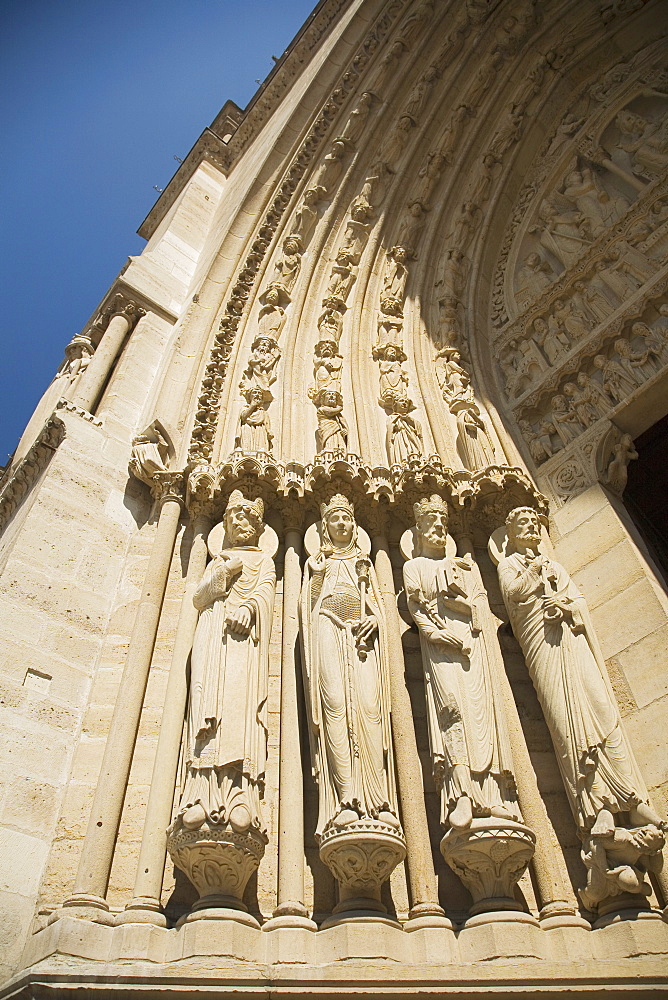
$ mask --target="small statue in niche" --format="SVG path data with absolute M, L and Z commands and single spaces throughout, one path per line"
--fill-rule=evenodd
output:
M 341 174 L 343 167 L 343 160 L 346 150 L 346 143 L 336 138 L 332 143 L 329 151 L 317 168 L 310 186 L 309 190 L 315 192 L 311 197 L 311 203 L 314 204 L 325 199 L 332 191 Z
M 407 252 L 404 247 L 396 246 L 388 256 L 383 283 L 383 288 L 381 296 L 381 309 L 385 314 L 402 316 L 404 292 L 408 271 L 405 262 L 407 258 Z
M 300 248 L 303 251 L 307 244 L 317 220 L 317 213 L 316 206 L 318 202 L 318 193 L 313 189 L 307 189 L 304 193 L 302 201 L 295 214 L 291 235 L 298 240 Z
M 540 520 L 532 508 L 515 508 L 506 518 L 506 538 L 491 539 L 501 557 L 498 563 L 499 584 L 515 636 L 519 641 L 555 747 L 557 762 L 583 844 L 585 865 L 591 852 L 626 850 L 629 828 L 647 838 L 646 854 L 655 856 L 663 846 L 662 821 L 652 806 L 623 732 L 618 709 L 606 675 L 605 664 L 597 643 L 586 604 L 564 567 L 543 553 Z M 593 864 L 589 866 L 588 887 L 581 895 L 586 906 L 600 903 L 600 868 Z M 625 891 L 646 893 L 621 880 L 613 894 Z M 615 869 L 606 869 L 614 878 Z
M 343 358 L 338 352 L 336 344 L 328 340 L 323 340 L 316 344 L 315 351 L 316 359 L 314 363 L 314 387 L 309 393 L 313 396 L 319 396 L 325 390 L 341 393 L 341 386 Z
M 373 97 L 368 91 L 361 94 L 356 106 L 351 113 L 341 133 L 337 138 L 344 140 L 354 145 L 361 139 L 365 129 L 373 101 Z
M 317 408 L 318 426 L 316 432 L 316 445 L 318 453 L 325 451 L 347 451 L 347 446 L 349 429 L 343 414 L 343 399 L 340 392 L 329 390 L 325 390 L 314 396 L 313 401 Z
M 258 336 L 254 340 L 247 367 L 240 384 L 241 391 L 252 388 L 256 388 L 267 392 L 276 379 L 275 369 L 281 354 L 280 348 L 272 338 Z
M 225 538 L 208 538 L 212 558 L 192 599 L 200 613 L 193 644 L 185 755 L 186 775 L 181 801 L 171 832 L 227 825 L 238 834 L 254 830 L 267 842 L 260 810 L 267 750 L 266 708 L 269 661 L 269 647 L 276 579 L 273 561 L 257 544 L 263 531 L 263 500 L 247 500 L 238 489 L 231 494 L 223 518 Z
M 383 406 L 385 401 L 401 397 L 405 397 L 408 378 L 402 363 L 405 358 L 403 350 L 391 342 L 376 348 L 374 356 L 379 362 L 380 384 L 380 402 Z
M 280 305 L 281 294 L 277 287 L 269 286 L 262 295 L 263 306 L 259 313 L 257 339 L 270 339 L 277 342 L 285 322 L 285 311 Z
M 483 635 L 478 602 L 484 595 L 469 558 L 458 558 L 447 554 L 447 504 L 437 495 L 414 504 L 416 524 L 414 557 L 405 562 L 403 576 L 409 611 L 419 630 L 424 672 L 429 738 L 434 774 L 441 796 L 441 824 L 449 827 L 468 828 L 474 817 L 495 816 L 504 819 L 520 820 L 512 769 L 512 758 L 504 721 L 500 716 L 486 646 L 494 638 Z
M 265 406 L 266 402 L 265 393 L 261 388 L 251 388 L 245 392 L 246 406 L 242 408 L 239 419 L 239 423 L 235 441 L 235 448 L 247 453 L 263 452 L 268 453 L 272 450 L 273 434 L 271 430 L 269 414 Z
M 488 434 L 477 403 L 472 399 L 462 399 L 454 401 L 451 405 L 451 412 L 456 415 L 457 431 L 457 450 L 464 466 L 471 471 L 487 468 L 496 464 L 494 449 Z
M 456 399 L 465 398 L 471 398 L 470 379 L 468 373 L 460 364 L 460 355 L 455 347 L 445 347 L 436 354 L 436 374 L 445 401 L 449 403 Z
M 300 618 L 305 684 L 313 767 L 319 790 L 319 810 L 316 836 L 319 840 L 331 827 L 344 828 L 368 816 L 390 827 L 399 829 L 389 723 L 389 694 L 387 654 L 383 605 L 373 568 L 358 540 L 360 533 L 354 517 L 354 507 L 343 495 L 336 495 L 321 505 L 320 548 L 306 562 L 300 604 Z
M 274 267 L 274 275 L 270 287 L 277 289 L 282 297 L 289 302 L 291 293 L 297 278 L 301 264 L 301 256 L 302 250 L 299 238 L 295 235 L 290 235 L 285 240 L 283 246 L 283 254 L 277 261 Z
M 410 412 L 415 409 L 415 405 L 407 396 L 398 396 L 389 402 L 387 399 L 380 401 L 392 407 L 388 415 L 386 442 L 389 465 L 404 465 L 410 457 L 421 457 L 423 453 L 423 445 L 421 424 Z

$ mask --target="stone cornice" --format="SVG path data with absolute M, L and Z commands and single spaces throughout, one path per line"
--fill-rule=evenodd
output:
M 0 487 L 0 532 L 3 531 L 47 464 L 64 437 L 65 429 L 63 421 L 53 413 L 45 423 L 37 439 L 23 459 L 9 474 Z

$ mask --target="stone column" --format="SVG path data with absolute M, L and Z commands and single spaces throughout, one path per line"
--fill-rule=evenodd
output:
M 283 578 L 281 694 L 280 709 L 278 857 L 278 900 L 271 919 L 263 925 L 263 931 L 282 926 L 300 927 L 315 931 L 318 927 L 309 917 L 304 902 L 304 831 L 303 782 L 297 696 L 297 650 L 299 635 L 298 607 L 301 584 L 301 556 L 303 547 L 302 512 L 296 505 L 284 508 L 285 533 L 284 544 L 285 548 Z
M 78 382 L 72 396 L 72 402 L 90 412 L 94 412 L 112 368 L 119 354 L 128 333 L 135 322 L 145 314 L 145 310 L 128 301 L 121 295 L 117 295 L 111 307 L 109 322 L 88 366 Z
M 590 924 L 578 915 L 577 904 L 565 870 L 565 864 L 554 845 L 556 838 L 539 790 L 512 689 L 509 682 L 501 653 L 499 648 L 492 667 L 502 701 L 512 752 L 518 798 L 524 821 L 532 829 L 536 839 L 535 851 L 531 862 L 534 878 L 541 925 L 547 929 L 557 926 L 580 926 L 589 929 Z M 457 537 L 458 551 L 461 556 L 469 555 L 477 569 L 473 542 L 469 535 L 461 535 Z
M 171 819 L 187 696 L 186 668 L 198 619 L 198 612 L 193 602 L 194 592 L 206 568 L 207 556 L 207 538 L 212 522 L 211 517 L 199 507 L 190 513 L 194 517 L 193 534 L 183 596 L 165 695 L 160 728 L 132 899 L 117 919 L 118 923 L 141 922 L 165 926 L 166 920 L 161 908 L 161 896 L 167 850 L 166 831 Z
M 159 492 L 160 514 L 111 722 L 73 893 L 65 902 L 63 906 L 98 910 L 98 919 L 109 908 L 105 899 L 125 794 L 131 766 L 160 615 L 180 519 L 183 473 L 161 473 L 155 489 Z
M 391 705 L 391 722 L 401 815 L 407 846 L 407 860 L 411 907 L 405 930 L 411 930 L 426 926 L 452 926 L 438 902 L 437 881 L 433 862 L 421 774 L 421 765 L 417 749 L 411 703 L 404 676 L 404 660 L 399 616 L 397 611 L 394 580 L 387 538 L 381 523 L 372 540 L 375 567 L 383 599 L 388 629 Z

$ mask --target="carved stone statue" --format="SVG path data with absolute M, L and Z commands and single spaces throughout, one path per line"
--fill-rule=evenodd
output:
M 335 451 L 347 449 L 348 433 L 348 425 L 343 415 L 343 400 L 340 392 L 328 390 L 320 392 L 313 400 L 317 408 L 318 426 L 316 432 L 316 441 L 317 451 L 331 450 Z
M 423 452 L 422 431 L 420 422 L 410 413 L 416 406 L 407 396 L 398 396 L 392 402 L 392 409 L 388 416 L 386 443 L 390 465 L 404 465 L 410 456 L 422 456 Z
M 185 780 L 177 815 L 169 831 L 168 847 L 175 863 L 185 871 L 205 898 L 200 903 L 244 909 L 241 898 L 245 884 L 262 856 L 267 839 L 260 806 L 263 789 L 267 747 L 266 701 L 268 684 L 269 648 L 276 579 L 273 561 L 258 544 L 263 531 L 263 501 L 246 499 L 238 489 L 230 495 L 222 524 L 211 531 L 208 542 L 212 558 L 192 599 L 200 613 L 191 653 L 191 677 L 184 758 Z
M 423 664 L 429 740 L 434 778 L 441 798 L 441 823 L 448 831 L 440 844 L 444 857 L 471 890 L 477 909 L 499 908 L 498 897 L 503 896 L 512 908 L 513 887 L 534 851 L 532 834 L 522 823 L 515 788 L 511 748 L 491 663 L 501 654 L 493 649 L 497 641 L 480 574 L 470 557 L 456 558 L 453 541 L 447 535 L 447 504 L 437 494 L 414 504 L 416 528 L 406 532 L 401 541 L 402 554 L 409 557 L 402 572 L 409 611 L 419 630 Z M 482 902 L 497 897 L 493 905 Z
M 619 712 L 605 673 L 605 665 L 592 628 L 586 604 L 564 567 L 542 552 L 539 516 L 530 508 L 517 508 L 508 515 L 506 554 L 498 563 L 499 582 L 514 633 L 519 641 L 555 747 L 556 757 L 586 853 L 612 838 L 619 847 L 626 834 L 617 835 L 617 827 L 655 827 L 658 835 L 662 820 L 649 804 L 645 788 L 621 727 Z
M 457 450 L 465 468 L 474 471 L 494 465 L 496 461 L 493 447 L 488 434 L 478 406 L 473 400 L 465 399 L 452 403 L 451 410 L 456 415 L 457 429 Z
M 391 740 L 387 645 L 382 599 L 368 553 L 368 537 L 357 528 L 352 504 L 342 494 L 321 505 L 321 521 L 306 533 L 307 558 L 300 601 L 300 621 L 304 675 L 313 768 L 319 791 L 319 808 L 316 834 L 322 856 L 351 898 L 354 874 L 349 871 L 351 844 L 358 842 L 366 857 L 370 848 L 363 848 L 363 837 L 387 845 L 388 857 L 376 856 L 385 880 L 404 854 L 397 809 Z M 360 872 L 360 853 L 353 862 L 358 878 L 356 894 L 379 898 L 378 874 Z
M 265 406 L 266 399 L 264 391 L 260 388 L 251 388 L 246 393 L 246 406 L 242 408 L 239 419 L 239 424 L 235 440 L 235 448 L 247 453 L 262 452 L 270 452 L 272 447 L 273 435 L 271 430 L 269 414 Z
M 383 288 L 381 296 L 381 310 L 387 314 L 401 316 L 403 311 L 403 298 L 408 272 L 405 262 L 407 254 L 403 247 L 397 245 L 388 257 L 383 283 Z
M 409 612 L 418 627 L 423 659 L 430 745 L 436 782 L 441 792 L 441 822 L 444 826 L 469 827 L 474 816 L 498 816 L 505 819 L 518 819 L 519 815 L 512 771 L 512 761 L 504 724 L 499 718 L 476 602 L 481 595 L 469 560 L 446 556 L 447 524 L 447 504 L 437 495 L 415 504 L 417 555 L 405 563 L 403 574 Z

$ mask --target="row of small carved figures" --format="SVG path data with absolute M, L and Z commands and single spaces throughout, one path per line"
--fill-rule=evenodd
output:
M 610 269 L 606 261 L 599 261 L 588 280 L 576 280 L 568 295 L 554 300 L 550 312 L 535 318 L 528 326 L 530 332 L 522 339 L 514 337 L 499 351 L 499 365 L 503 373 L 508 395 L 516 399 L 573 349 L 574 345 L 587 339 L 595 328 L 620 306 L 624 300 L 635 293 L 647 279 L 647 275 L 641 275 L 627 260 Z M 662 315 L 668 315 L 668 306 L 664 306 Z
M 599 354 L 590 359 L 590 371 L 582 370 L 575 376 L 575 380 L 566 382 L 561 391 L 552 397 L 550 410 L 535 423 L 523 418 L 518 423 L 534 460 L 538 464 L 546 461 L 580 435 L 584 430 L 609 414 L 611 410 L 629 396 L 644 382 L 655 376 L 668 362 L 668 321 L 664 318 L 653 327 L 641 322 L 632 324 L 629 336 L 615 339 L 611 356 Z

